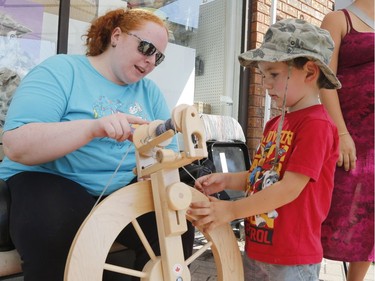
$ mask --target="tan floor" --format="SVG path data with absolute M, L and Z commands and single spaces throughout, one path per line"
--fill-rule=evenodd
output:
M 210 250 L 208 250 L 190 265 L 190 269 L 192 276 L 192 281 L 216 281 L 217 279 L 216 266 L 213 259 L 213 256 Z M 341 262 L 324 259 L 321 266 L 320 279 L 322 281 L 345 281 L 345 273 L 343 263 Z M 368 272 L 364 281 L 375 281 L 375 275 L 374 264 L 372 264 Z M 241 251 L 243 253 L 244 242 L 239 239 L 238 244 Z M 195 248 L 199 248 L 200 247 L 199 243 L 196 243 Z

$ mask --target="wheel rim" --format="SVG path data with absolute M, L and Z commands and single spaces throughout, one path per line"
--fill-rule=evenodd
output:
M 127 268 L 106 264 L 106 260 L 111 247 L 120 232 L 130 223 L 135 222 L 138 217 L 154 210 L 151 187 L 150 181 L 141 181 L 121 189 L 110 195 L 93 209 L 81 226 L 72 244 L 67 261 L 64 280 L 67 281 L 101 281 L 104 269 L 129 275 L 141 277 L 143 280 L 160 281 L 159 273 L 154 273 L 157 268 L 161 257 L 151 257 L 148 268 L 146 265 L 142 272 Z M 209 243 L 199 250 L 191 257 L 185 261 L 188 265 L 196 259 L 209 247 L 211 247 L 217 270 L 218 281 L 243 280 L 243 272 L 241 256 L 233 231 L 229 225 L 223 225 L 208 233 L 204 233 L 198 228 L 204 235 Z M 192 195 L 192 201 L 204 201 L 208 200 L 206 196 L 191 187 Z M 187 219 L 194 220 L 194 217 L 187 216 Z

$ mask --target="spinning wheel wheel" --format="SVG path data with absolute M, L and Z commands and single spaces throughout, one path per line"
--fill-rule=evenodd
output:
M 151 178 L 123 188 L 109 196 L 93 209 L 81 226 L 72 244 L 65 269 L 65 281 L 102 281 L 103 270 L 139 277 L 144 281 L 191 281 L 188 265 L 203 253 L 207 248 L 211 247 L 216 265 L 218 281 L 243 280 L 243 272 L 240 252 L 233 232 L 229 224 L 219 227 L 208 233 L 203 233 L 208 243 L 185 261 L 183 254 L 181 236 L 187 229 L 186 219 L 195 219 L 186 215 L 186 210 L 191 202 L 209 200 L 206 196 L 194 189 L 180 182 L 178 168 L 207 156 L 203 125 L 194 107 L 184 105 L 176 108 L 172 114 L 175 130 L 183 133 L 185 152 L 177 153 L 163 148 L 175 133 L 172 129 L 162 130 L 157 129 L 162 122 L 156 121 L 141 126 L 134 131 L 133 140 L 136 150 L 138 178 Z M 140 272 L 135 270 L 106 263 L 106 259 L 112 245 L 119 233 L 131 222 L 151 259 Z M 161 256 L 156 256 L 137 222 L 137 218 L 151 211 L 155 211 Z M 157 130 L 162 132 L 158 135 L 154 135 Z
M 102 281 L 103 269 L 129 275 L 141 277 L 141 280 L 161 281 L 168 279 L 163 279 L 161 268 L 161 262 L 164 256 L 158 257 L 154 257 L 151 249 L 150 261 L 142 271 L 134 271 L 133 269 L 116 266 L 105 263 L 108 254 L 112 244 L 122 229 L 128 224 L 133 222 L 137 225 L 136 221 L 137 217 L 154 210 L 150 181 L 144 181 L 125 187 L 109 196 L 99 204 L 95 210 L 88 217 L 82 226 L 73 243 L 65 273 L 65 280 L 84 281 Z M 185 271 L 188 271 L 187 266 L 197 258 L 209 247 L 211 247 L 214 257 L 217 269 L 218 281 L 243 280 L 242 261 L 236 240 L 232 230 L 229 225 L 224 225 L 208 233 L 203 233 L 208 242 L 182 265 Z M 203 194 L 191 188 L 193 196 L 192 201 L 200 201 L 209 200 Z M 190 272 L 187 278 L 179 279 L 185 281 L 190 280 Z M 177 274 L 173 280 L 179 280 Z M 187 217 L 190 221 L 193 218 Z

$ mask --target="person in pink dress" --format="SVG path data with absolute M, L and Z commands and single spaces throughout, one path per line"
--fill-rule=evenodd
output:
M 342 84 L 342 88 L 338 90 L 321 90 L 321 101 L 325 106 L 338 128 L 340 143 L 340 154 L 335 175 L 335 183 L 330 212 L 322 227 L 322 243 L 324 251 L 324 257 L 329 259 L 349 262 L 347 281 L 363 281 L 370 265 L 374 260 L 374 0 L 357 0 L 345 9 L 332 12 L 326 15 L 320 27 L 329 31 L 335 43 L 335 48 L 330 66 L 335 71 Z

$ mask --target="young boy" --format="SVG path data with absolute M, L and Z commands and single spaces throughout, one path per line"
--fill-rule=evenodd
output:
M 201 177 L 196 182 L 196 187 L 208 195 L 226 189 L 246 190 L 248 197 L 235 201 L 220 201 L 210 196 L 210 202 L 199 202 L 192 204 L 188 212 L 201 217 L 193 223 L 197 226 L 202 226 L 206 232 L 217 226 L 245 216 L 246 241 L 244 262 L 245 280 L 275 280 L 279 281 L 318 280 L 322 255 L 322 248 L 320 240 L 321 225 L 329 210 L 333 186 L 333 176 L 338 155 L 338 135 L 336 127 L 319 101 L 319 89 L 324 88 L 333 89 L 340 88 L 341 84 L 328 66 L 334 46 L 329 33 L 302 20 L 294 19 L 287 19 L 278 22 L 270 27 L 260 48 L 248 51 L 239 56 L 240 64 L 246 67 L 257 66 L 263 76 L 263 85 L 277 105 L 283 109 L 283 114 L 270 120 L 265 127 L 262 140 L 249 172 L 221 174 L 217 173 Z

